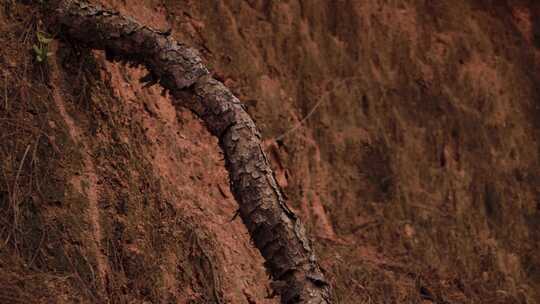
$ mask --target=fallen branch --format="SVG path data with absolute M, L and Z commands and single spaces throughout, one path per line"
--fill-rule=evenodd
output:
M 144 80 L 153 83 L 158 83 L 169 91 L 179 106 L 187 107 L 202 119 L 211 133 L 217 137 L 224 153 L 226 166 L 230 176 L 231 190 L 239 204 L 240 215 L 258 249 L 266 260 L 265 265 L 275 282 L 272 286 L 280 286 L 277 291 L 281 296 L 282 303 L 330 303 L 330 288 L 317 262 L 300 220 L 287 206 L 261 146 L 261 137 L 253 121 L 240 102 L 222 83 L 212 78 L 195 50 L 178 42 L 165 33 L 154 30 L 118 13 L 77 0 L 49 0 L 48 24 L 60 33 L 60 37 L 81 43 L 91 48 L 105 50 L 108 58 L 146 66 L 150 73 Z

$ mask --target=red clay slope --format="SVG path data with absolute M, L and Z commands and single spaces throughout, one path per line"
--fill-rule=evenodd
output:
M 260 127 L 279 180 L 293 206 L 307 224 L 323 265 L 336 288 L 336 300 L 341 303 L 540 303 L 540 206 L 539 145 L 540 111 L 538 103 L 540 27 L 540 8 L 532 1 L 278 1 L 134 1 L 104 3 L 160 29 L 171 29 L 176 38 L 198 48 L 216 75 L 241 98 Z M 236 210 L 217 143 L 190 113 L 177 113 L 156 88 L 142 89 L 138 81 L 143 71 L 105 62 L 102 53 L 90 53 L 76 46 L 54 44 L 48 66 L 36 63 L 31 49 L 39 23 L 36 13 L 24 6 L 8 0 L 0 10 L 0 63 L 3 73 L 0 83 L 0 197 L 2 217 L 0 240 L 0 302 L 87 302 L 260 303 L 273 302 L 262 262 L 239 219 L 229 222 Z M 92 219 L 93 201 L 97 201 L 98 221 Z M 93 175 L 96 183 L 80 183 Z

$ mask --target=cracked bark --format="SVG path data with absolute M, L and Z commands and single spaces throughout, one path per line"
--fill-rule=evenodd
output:
M 253 121 L 240 102 L 223 84 L 212 78 L 195 50 L 175 40 L 164 33 L 154 30 L 116 12 L 78 0 L 56 0 L 49 2 L 46 14 L 49 25 L 61 33 L 60 37 L 79 42 L 91 48 L 105 50 L 109 58 L 146 66 L 152 75 L 147 79 L 153 79 L 170 92 L 178 106 L 186 107 L 202 119 L 210 132 L 217 137 L 225 156 L 226 167 L 229 173 L 232 191 L 239 205 L 240 215 L 255 244 L 265 259 L 265 265 L 274 282 L 273 286 L 280 295 L 282 303 L 331 303 L 330 288 L 317 262 L 300 220 L 287 206 L 261 146 L 261 137 Z

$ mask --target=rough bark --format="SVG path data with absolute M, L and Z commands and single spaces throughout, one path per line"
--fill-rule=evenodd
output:
M 187 107 L 202 119 L 211 133 L 217 137 L 225 156 L 226 166 L 230 176 L 232 192 L 239 204 L 240 215 L 258 249 L 266 260 L 265 265 L 275 282 L 274 287 L 281 296 L 282 303 L 330 303 L 330 288 L 317 262 L 300 220 L 287 206 L 261 146 L 261 138 L 253 121 L 240 102 L 223 84 L 212 78 L 195 50 L 176 41 L 166 33 L 159 32 L 112 11 L 77 0 L 56 0 L 49 4 L 48 23 L 61 33 L 61 37 L 82 43 L 91 48 L 105 50 L 110 58 L 145 65 L 152 75 L 146 79 L 156 81 L 169 91 L 180 106 Z

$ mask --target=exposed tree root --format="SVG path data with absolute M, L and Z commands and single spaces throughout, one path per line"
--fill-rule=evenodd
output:
M 296 215 L 287 207 L 262 148 L 260 136 L 253 121 L 240 102 L 222 83 L 212 78 L 195 50 L 176 41 L 166 33 L 156 31 L 120 14 L 77 0 L 49 0 L 48 23 L 61 33 L 61 37 L 85 44 L 90 48 L 105 50 L 109 58 L 146 66 L 151 74 L 143 80 L 153 83 L 158 83 L 168 90 L 180 106 L 187 107 L 202 119 L 211 133 L 217 137 L 225 155 L 226 166 L 230 176 L 232 191 L 240 206 L 240 216 L 247 227 L 255 244 L 266 260 L 265 265 L 272 277 L 278 283 L 273 284 L 281 296 L 282 303 L 330 303 L 330 288 L 317 262 L 302 225 Z

